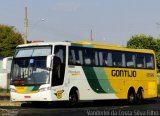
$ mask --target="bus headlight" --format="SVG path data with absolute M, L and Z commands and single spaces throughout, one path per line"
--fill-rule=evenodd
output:
M 11 92 L 16 92 L 16 89 L 11 88 L 10 91 Z
M 49 90 L 51 90 L 51 87 L 43 87 L 45 88 L 40 88 L 39 91 L 41 92 Z

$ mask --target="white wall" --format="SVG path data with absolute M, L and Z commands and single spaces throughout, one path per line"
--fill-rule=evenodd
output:
M 7 89 L 8 85 L 8 79 L 6 70 L 1 70 L 0 75 L 0 88 L 3 89 Z
M 9 77 L 11 65 L 11 60 L 13 60 L 9 57 L 8 57 L 1 59 L 0 60 L 0 89 L 8 89 L 9 85 L 8 86 L 9 82 Z M 6 60 L 4 63 L 4 59 Z

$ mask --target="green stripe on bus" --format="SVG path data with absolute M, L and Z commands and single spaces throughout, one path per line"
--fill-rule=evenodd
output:
M 37 91 L 38 90 L 40 86 L 39 85 L 37 86 L 29 86 L 27 87 L 27 91 Z
M 35 87 L 31 90 L 33 91 L 37 91 L 38 90 L 40 86 L 33 86 Z
M 109 82 L 108 78 L 104 69 L 105 68 L 99 67 L 95 67 L 93 68 L 99 82 L 103 90 L 107 93 L 114 93 L 114 91 L 112 87 Z
M 88 82 L 91 88 L 97 93 L 106 93 L 102 88 L 98 80 L 94 70 L 92 67 L 87 67 L 83 66 L 83 69 Z

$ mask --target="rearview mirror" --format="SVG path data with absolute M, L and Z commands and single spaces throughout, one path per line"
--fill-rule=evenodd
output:
M 54 55 L 48 55 L 47 58 L 46 62 L 46 66 L 47 68 L 51 68 L 52 64 L 51 66 L 53 58 Z

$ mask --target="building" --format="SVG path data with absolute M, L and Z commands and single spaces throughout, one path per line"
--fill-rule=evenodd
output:
M 0 57 L 0 73 L 2 69 L 2 65 L 3 57 Z
M 0 57 L 0 89 L 9 89 L 9 82 L 10 78 L 9 80 L 10 72 L 11 65 L 12 59 L 12 57 L 5 57 L 7 58 Z

